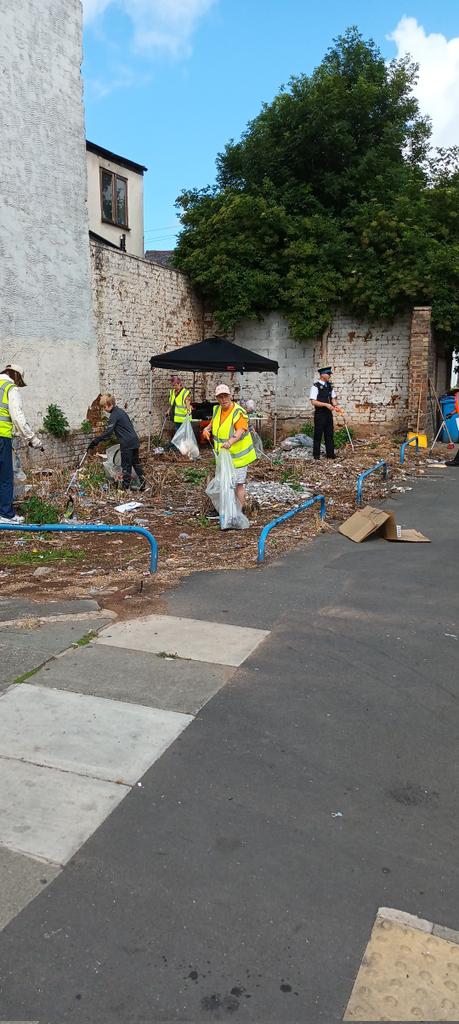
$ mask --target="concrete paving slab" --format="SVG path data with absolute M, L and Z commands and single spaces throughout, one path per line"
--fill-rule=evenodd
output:
M 0 689 L 10 685 L 18 677 L 39 666 L 50 657 L 61 652 L 90 632 L 99 628 L 112 620 L 88 618 L 74 622 L 71 621 L 41 625 L 35 628 L 0 629 Z
M 0 844 L 11 850 L 50 862 L 56 865 L 64 865 L 92 833 L 120 802 L 129 791 L 127 786 L 14 760 L 3 759 L 1 765 L 0 810 Z
M 224 665 L 239 666 L 269 634 L 269 631 L 180 617 L 159 615 L 153 615 L 148 618 L 113 624 L 101 631 L 96 643 L 155 653 L 168 653 L 178 657 Z
M 6 848 L 0 846 L 0 931 L 4 928 L 7 924 L 59 874 L 60 868 L 54 865 L 44 863 L 28 856 L 13 852 Z
M 188 715 L 113 701 L 97 697 L 24 684 L 12 688 L 0 698 L 0 755 L 98 778 L 133 785 L 179 735 L 192 719 Z
M 31 684 L 84 693 L 169 710 L 195 714 L 227 681 L 234 672 L 232 667 L 179 659 L 166 660 L 150 653 L 127 650 L 92 643 L 87 646 L 50 661 L 30 680 Z
M 22 598 L 8 598 L 0 598 L 0 622 L 9 620 L 13 618 L 27 618 L 46 617 L 66 614 L 97 613 L 101 610 L 98 602 L 92 599 L 85 599 L 50 601 L 43 602 Z

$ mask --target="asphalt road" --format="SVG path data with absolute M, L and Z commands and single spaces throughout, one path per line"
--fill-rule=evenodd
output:
M 458 671 L 459 633 L 457 608 L 459 471 L 435 470 L 413 490 L 388 503 L 400 523 L 418 528 L 431 538 L 432 544 L 392 544 L 376 538 L 359 545 L 331 534 L 259 570 L 195 575 L 171 596 L 170 613 L 271 629 L 270 635 L 209 703 L 63 871 L 0 935 L 0 1019 L 89 1024 L 244 1021 L 260 1024 L 330 1023 L 341 1020 L 379 906 L 391 906 L 457 929 L 459 925 L 457 830 Z

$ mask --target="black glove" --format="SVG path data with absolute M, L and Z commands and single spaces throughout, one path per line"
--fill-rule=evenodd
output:
M 87 450 L 88 452 L 97 446 L 98 442 L 98 440 L 97 439 L 93 439 L 89 444 L 87 448 Z

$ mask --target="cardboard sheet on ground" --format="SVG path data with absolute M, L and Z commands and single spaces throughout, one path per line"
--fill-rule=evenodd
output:
M 428 538 L 415 529 L 403 529 L 397 524 L 393 512 L 367 506 L 355 512 L 355 513 L 339 527 L 339 532 L 356 543 L 360 543 L 370 536 L 376 533 L 388 541 L 411 542 L 430 542 Z

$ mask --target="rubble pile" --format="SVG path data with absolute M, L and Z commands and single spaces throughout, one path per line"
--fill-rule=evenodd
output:
M 300 482 L 294 490 L 288 483 L 261 481 L 249 482 L 247 486 L 247 492 L 251 498 L 255 499 L 259 506 L 267 507 L 271 507 L 279 505 L 288 505 L 293 506 L 313 495 L 312 491 L 308 490 L 307 486 Z

